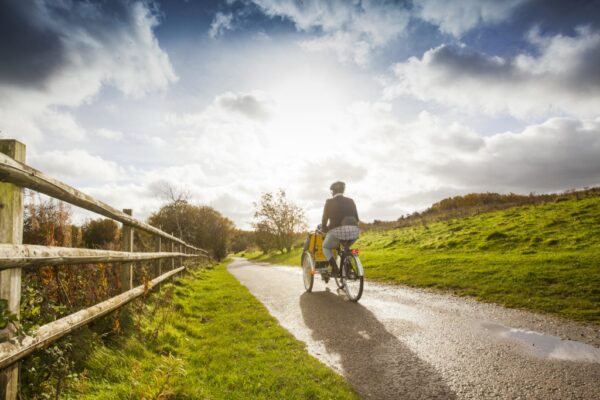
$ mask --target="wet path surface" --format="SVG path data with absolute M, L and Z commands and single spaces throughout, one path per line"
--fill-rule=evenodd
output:
M 269 310 L 287 330 L 306 343 L 309 352 L 344 376 L 364 399 L 489 399 L 600 399 L 600 333 L 598 327 L 581 325 L 550 317 L 478 302 L 468 299 L 366 282 L 364 296 L 358 304 L 350 302 L 336 292 L 335 283 L 323 284 L 319 276 L 315 277 L 314 293 L 305 293 L 300 268 L 256 265 L 243 260 L 236 260 L 228 268 Z

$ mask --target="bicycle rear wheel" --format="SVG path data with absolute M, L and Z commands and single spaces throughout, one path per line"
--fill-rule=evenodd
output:
M 364 279 L 358 266 L 357 255 L 350 255 L 345 258 L 345 261 L 343 267 L 342 281 L 343 287 L 349 300 L 356 302 L 361 298 L 364 284 Z
M 314 280 L 314 264 L 311 253 L 306 250 L 302 257 L 302 262 L 303 278 L 305 290 L 308 292 L 312 291 Z

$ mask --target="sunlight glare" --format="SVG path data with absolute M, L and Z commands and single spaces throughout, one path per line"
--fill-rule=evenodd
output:
M 316 159 L 321 158 L 331 152 L 331 148 L 341 136 L 340 124 L 343 111 L 343 102 L 335 85 L 328 79 L 304 76 L 299 78 L 295 77 L 282 82 L 271 93 L 276 104 L 276 113 L 268 129 L 270 134 L 269 136 L 274 139 L 273 146 L 274 155 L 288 156 L 290 148 L 290 141 L 293 141 L 293 152 L 303 151 L 309 159 Z M 284 135 L 288 140 L 281 140 Z

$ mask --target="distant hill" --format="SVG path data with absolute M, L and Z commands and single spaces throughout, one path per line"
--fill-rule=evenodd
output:
M 579 200 L 592 197 L 600 197 L 600 186 L 581 190 L 571 190 L 560 193 L 550 194 L 535 194 L 523 195 L 511 193 L 507 194 L 502 194 L 490 192 L 484 193 L 475 193 L 443 199 L 422 212 L 415 212 L 409 215 L 402 216 L 395 221 L 382 221 L 376 220 L 372 223 L 361 223 L 362 230 L 386 230 L 419 225 L 425 225 L 436 222 L 445 221 L 455 218 L 459 218 L 526 205 L 534 205 L 571 200 Z

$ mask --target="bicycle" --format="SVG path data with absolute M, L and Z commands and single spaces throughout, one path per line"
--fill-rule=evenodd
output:
M 338 264 L 340 267 L 340 276 L 334 276 L 335 281 L 338 288 L 344 290 L 349 300 L 356 302 L 361 298 L 364 286 L 364 269 L 360 260 L 358 249 L 350 249 L 351 241 L 340 241 L 340 246 L 334 250 L 334 255 L 338 260 Z M 332 274 L 330 266 L 322 252 L 323 233 L 318 229 L 310 235 L 305 246 L 301 261 L 305 290 L 310 293 L 313 288 L 315 274 L 319 273 L 327 284 Z

